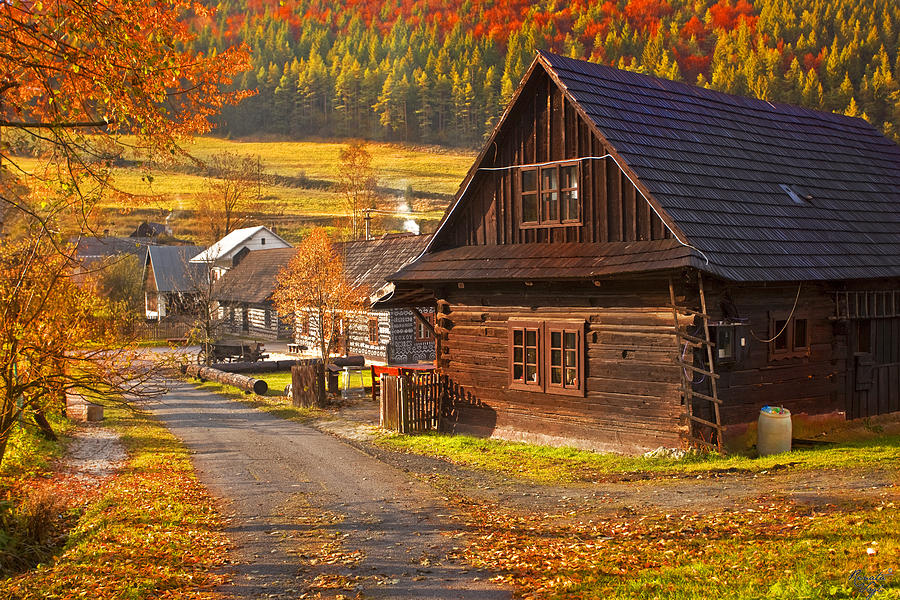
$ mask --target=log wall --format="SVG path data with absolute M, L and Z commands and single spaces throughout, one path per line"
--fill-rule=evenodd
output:
M 441 350 L 439 363 L 449 377 L 464 389 L 466 401 L 456 403 L 455 431 L 629 453 L 649 448 L 679 446 L 683 428 L 680 377 L 674 362 L 676 347 L 671 310 L 667 308 L 668 291 L 663 280 L 616 285 L 548 286 L 535 285 L 473 286 L 447 291 L 437 307 Z M 585 319 L 585 393 L 584 397 L 509 389 L 508 319 L 513 318 L 548 320 L 559 319 Z

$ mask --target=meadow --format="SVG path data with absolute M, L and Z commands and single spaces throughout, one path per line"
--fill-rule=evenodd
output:
M 199 137 L 184 146 L 186 154 L 169 161 L 151 164 L 127 150 L 111 171 L 113 187 L 125 194 L 108 194 L 100 204 L 102 229 L 109 229 L 111 235 L 128 235 L 141 221 L 170 222 L 176 237 L 194 240 L 197 234 L 194 216 L 197 197 L 206 192 L 206 181 L 198 162 L 225 151 L 258 160 L 262 175 L 259 193 L 264 208 L 254 221 L 278 228 L 279 233 L 291 241 L 296 241 L 312 226 L 319 225 L 334 229 L 347 220 L 347 209 L 336 188 L 338 157 L 347 142 L 333 141 L 229 140 L 213 137 Z M 474 153 L 465 150 L 380 143 L 370 143 L 368 149 L 372 156 L 380 194 L 379 210 L 399 211 L 408 190 L 412 191 L 414 217 L 424 234 L 434 229 L 472 163 Z M 377 232 L 401 231 L 405 217 L 384 216 L 376 224 Z M 44 166 L 41 158 L 16 158 L 17 164 L 30 173 L 40 172 Z

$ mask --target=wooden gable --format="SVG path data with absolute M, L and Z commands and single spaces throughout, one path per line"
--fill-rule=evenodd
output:
M 592 122 L 586 118 L 537 59 L 532 66 L 497 128 L 463 184 L 464 188 L 432 248 L 436 250 L 462 246 L 544 243 L 593 243 L 646 241 L 670 239 L 672 234 L 642 193 L 633 183 L 635 177 L 624 172 L 615 158 L 615 151 L 598 133 Z M 524 224 L 521 200 L 522 189 L 522 167 L 543 165 L 548 168 L 560 163 L 577 165 L 580 213 L 568 222 Z

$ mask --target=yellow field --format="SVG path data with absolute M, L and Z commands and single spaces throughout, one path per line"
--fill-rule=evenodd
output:
M 347 210 L 334 188 L 339 153 L 346 143 L 335 141 L 238 141 L 203 136 L 184 148 L 190 155 L 202 160 L 221 152 L 229 152 L 259 159 L 263 174 L 292 179 L 289 185 L 264 181 L 260 191 L 266 207 L 259 220 L 261 224 L 276 225 L 284 236 L 295 241 L 312 225 L 333 226 L 346 218 Z M 379 208 L 395 210 L 409 185 L 417 197 L 413 208 L 419 213 L 416 218 L 424 232 L 433 230 L 472 162 L 475 154 L 463 150 L 370 143 L 369 147 L 383 197 Z M 162 222 L 168 215 L 176 236 L 192 240 L 197 235 L 193 220 L 196 197 L 204 192 L 204 177 L 190 172 L 188 158 L 183 158 L 176 164 L 112 169 L 115 188 L 142 197 L 124 206 L 120 199 L 110 198 L 102 204 L 106 225 L 114 235 L 127 235 L 143 220 Z M 17 158 L 16 162 L 30 172 L 40 171 L 42 164 L 39 159 Z M 400 229 L 403 218 L 388 218 L 382 222 L 386 229 Z M 137 158 L 126 154 L 127 159 Z

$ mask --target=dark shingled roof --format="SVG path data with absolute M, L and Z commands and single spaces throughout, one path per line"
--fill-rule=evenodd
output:
M 277 274 L 290 260 L 297 252 L 297 248 L 277 248 L 273 249 L 251 251 L 241 260 L 237 266 L 230 270 L 218 281 L 214 290 L 214 296 L 218 301 L 233 302 L 244 302 L 252 304 L 263 304 L 269 300 L 275 288 Z
M 585 244 L 580 243 L 534 244 L 496 246 L 465 246 L 437 252 L 423 260 L 410 264 L 392 277 L 407 282 L 474 281 L 493 281 L 513 278 L 532 281 L 597 278 L 612 274 L 660 270 L 678 266 L 700 266 L 703 261 L 693 257 L 691 250 L 672 239 L 648 242 L 605 243 Z
M 377 239 L 333 243 L 334 250 L 343 254 L 347 278 L 353 285 L 366 287 L 375 292 L 387 283 L 386 277 L 403 267 L 421 254 L 430 238 L 426 235 L 390 234 Z M 238 265 L 226 273 L 218 282 L 214 294 L 217 300 L 258 304 L 268 302 L 275 288 L 277 274 L 297 252 L 296 248 L 251 251 Z
M 735 96 L 543 52 L 538 57 L 609 142 L 687 237 L 711 261 L 704 269 L 731 280 L 827 280 L 900 276 L 900 148 L 864 120 L 782 104 Z M 798 196 L 793 198 L 781 185 L 791 186 Z
M 148 253 L 145 262 L 145 269 L 148 260 L 152 266 L 158 292 L 188 292 L 196 289 L 202 279 L 204 266 L 190 263 L 189 260 L 201 252 L 202 248 L 195 246 L 149 246 L 147 249 Z
M 411 262 L 421 254 L 430 240 L 431 235 L 389 234 L 376 239 L 345 242 L 335 244 L 335 249 L 343 253 L 348 280 L 355 286 L 367 286 L 372 293 L 386 285 L 388 277 Z

